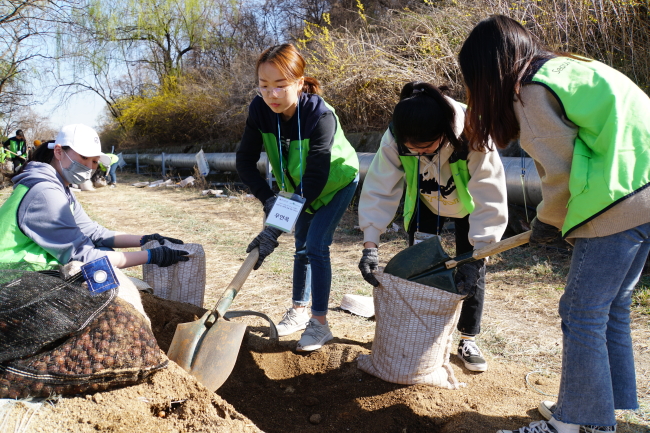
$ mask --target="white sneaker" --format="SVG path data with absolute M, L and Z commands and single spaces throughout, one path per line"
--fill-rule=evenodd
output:
M 554 413 L 556 409 L 556 403 L 552 401 L 541 401 L 538 407 L 538 410 L 545 419 L 550 420 Z M 611 426 L 607 427 L 588 425 L 580 425 L 580 433 L 599 433 L 616 432 L 616 426 Z
M 553 414 L 556 409 L 556 402 L 546 400 L 539 403 L 538 410 L 540 413 L 546 420 L 550 420 L 553 415 Z
M 281 320 L 276 327 L 277 328 L 278 336 L 285 336 L 306 328 L 309 321 L 309 315 L 306 308 L 303 308 L 301 313 L 293 308 L 289 308 L 286 312 Z
M 327 323 L 323 325 L 315 318 L 311 318 L 307 324 L 307 328 L 303 333 L 297 345 L 296 351 L 313 351 L 322 347 L 325 343 L 333 338 L 333 334 L 331 332 Z

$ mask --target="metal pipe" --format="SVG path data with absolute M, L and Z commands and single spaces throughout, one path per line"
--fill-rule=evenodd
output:
M 507 157 L 501 157 L 505 171 L 508 202 L 519 205 L 535 206 L 542 201 L 541 187 L 541 181 L 537 172 L 534 162 L 531 158 Z M 211 170 L 236 172 L 235 153 L 205 153 L 209 165 Z M 197 163 L 194 154 L 179 154 L 164 154 L 164 165 L 167 171 L 170 167 L 192 169 Z M 140 167 L 144 165 L 161 166 L 163 162 L 161 154 L 122 154 L 124 161 L 128 163 L 137 163 Z M 360 169 L 360 181 L 363 181 L 375 154 L 371 153 L 359 152 L 358 154 Z M 262 153 L 256 167 L 265 177 L 267 169 L 267 158 L 266 153 Z M 522 161 L 524 166 L 524 181 L 522 186 Z

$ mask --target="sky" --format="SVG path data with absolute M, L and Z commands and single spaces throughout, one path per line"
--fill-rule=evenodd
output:
M 56 105 L 60 102 L 55 97 L 51 101 L 44 104 L 35 106 L 33 109 L 43 116 L 49 117 L 51 125 L 57 130 L 67 124 L 80 123 L 85 124 L 94 128 L 98 127 L 98 120 L 104 109 L 106 103 L 93 92 L 86 92 L 74 96 L 64 105 Z

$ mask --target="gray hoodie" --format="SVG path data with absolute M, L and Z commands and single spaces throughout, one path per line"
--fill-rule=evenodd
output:
M 55 257 L 60 263 L 65 264 L 73 260 L 87 262 L 105 256 L 105 252 L 97 248 L 113 248 L 115 232 L 106 229 L 90 219 L 65 182 L 50 164 L 31 161 L 20 174 L 11 179 L 15 186 L 23 184 L 30 188 L 20 204 L 17 217 L 19 226 L 24 234 Z

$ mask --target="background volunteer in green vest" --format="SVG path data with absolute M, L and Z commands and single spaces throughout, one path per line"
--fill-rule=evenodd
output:
M 460 50 L 459 61 L 468 90 L 468 139 L 475 144 L 486 143 L 490 136 L 501 149 L 518 136 L 522 147 L 534 159 L 541 178 L 543 201 L 538 205 L 536 218 L 532 222 L 531 243 L 543 244 L 555 238 L 560 231 L 574 246 L 566 287 L 559 303 L 563 340 L 561 380 L 557 403 L 547 401 L 540 403 L 539 410 L 548 421 L 535 422 L 516 431 L 523 433 L 576 433 L 581 430 L 593 433 L 616 431 L 615 409 L 634 409 L 638 407 L 630 321 L 631 296 L 650 251 L 650 98 L 623 74 L 599 62 L 567 54 L 549 52 L 519 23 L 505 16 L 495 16 L 478 23 Z
M 3 267 L 37 270 L 53 268 L 71 261 L 88 262 L 106 255 L 115 267 L 122 268 L 149 263 L 165 267 L 188 259 L 187 252 L 162 246 L 147 250 L 130 252 L 116 252 L 112 248 L 130 248 L 139 247 L 150 240 L 183 244 L 180 240 L 164 237 L 157 234 L 143 236 L 127 234 L 108 230 L 90 219 L 69 188 L 69 184 L 80 184 L 88 180 L 100 160 L 108 165 L 109 159 L 102 153 L 99 137 L 93 129 L 80 123 L 63 127 L 53 143 L 39 146 L 34 153 L 33 158 L 13 179 L 14 191 L 0 208 L 0 259 Z
M 27 147 L 25 138 L 24 134 L 22 130 L 17 130 L 15 136 L 8 139 L 3 143 L 4 148 L 11 152 L 9 154 L 13 163 L 14 169 L 16 173 L 25 162 L 27 158 Z
M 119 158 L 117 155 L 110 153 L 105 153 L 110 159 L 110 165 L 103 165 L 100 160 L 99 167 L 103 172 L 107 173 L 107 182 L 110 187 L 115 188 L 116 182 L 116 172 L 118 165 Z
M 359 206 L 360 227 L 364 233 L 364 247 L 359 267 L 365 280 L 374 286 L 380 285 L 372 272 L 379 265 L 378 248 L 380 236 L 394 218 L 405 187 L 404 223 L 409 235 L 409 246 L 429 235 L 438 235 L 447 219 L 454 222 L 457 254 L 465 253 L 500 240 L 507 226 L 507 212 L 505 174 L 500 158 L 492 144 L 487 143 L 474 149 L 468 147 L 463 131 L 465 115 L 464 106 L 446 96 L 435 86 L 421 82 L 410 82 L 403 87 L 399 102 L 394 109 L 391 126 L 387 129 L 364 180 Z M 466 295 L 457 327 L 462 336 L 456 352 L 468 370 L 485 372 L 487 364 L 474 338 L 479 334 L 485 294 L 485 260 L 480 260 L 459 267 L 455 276 L 458 291 Z
M 326 319 L 332 276 L 329 247 L 333 240 L 333 233 L 353 197 L 358 181 L 358 159 L 355 151 L 346 139 L 334 110 L 320 96 L 320 85 L 316 79 L 304 76 L 305 60 L 292 44 L 284 44 L 269 48 L 261 54 L 256 67 L 260 92 L 250 105 L 245 131 L 237 153 L 237 170 L 242 180 L 262 203 L 267 217 L 276 200 L 276 195 L 258 171 L 256 164 L 263 148 L 267 154 L 278 186 L 284 191 L 301 195 L 305 201 L 295 225 L 295 246 L 292 306 L 278 324 L 278 334 L 283 336 L 305 329 L 297 345 L 298 351 L 311 351 L 319 348 L 333 337 Z M 277 239 L 282 232 L 274 227 L 267 226 L 248 246 L 247 253 L 258 245 L 260 252 L 260 258 L 255 268 L 259 267 L 263 261 L 278 245 Z M 306 310 L 311 294 L 311 319 Z

